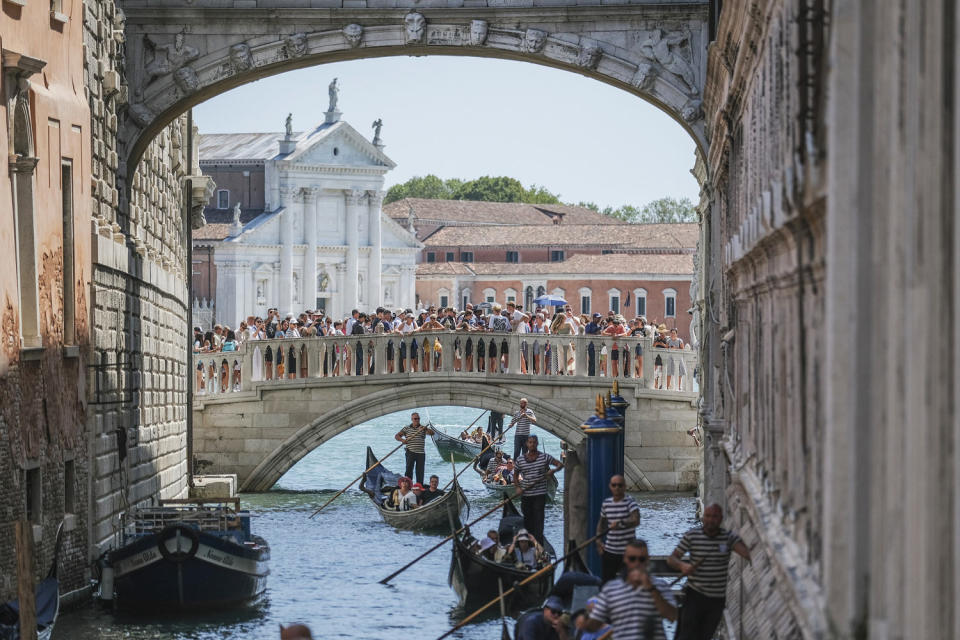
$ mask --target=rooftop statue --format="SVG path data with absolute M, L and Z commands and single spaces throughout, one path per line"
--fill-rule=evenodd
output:
M 339 94 L 338 79 L 335 77 L 328 87 L 329 101 L 328 112 L 337 112 Z

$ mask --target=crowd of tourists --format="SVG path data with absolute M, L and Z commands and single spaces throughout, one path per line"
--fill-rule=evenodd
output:
M 276 308 L 269 309 L 266 317 L 250 315 L 235 328 L 216 323 L 209 331 L 194 327 L 194 353 L 201 356 L 197 366 L 196 392 L 204 393 L 211 381 L 220 391 L 240 387 L 240 359 L 204 358 L 205 354 L 232 352 L 248 341 L 390 334 L 403 337 L 387 344 L 387 373 L 440 370 L 443 345 L 434 335 L 438 332 L 454 332 L 468 334 L 456 340 L 453 370 L 504 373 L 510 370 L 510 343 L 491 334 L 532 334 L 522 341 L 518 357 L 520 374 L 574 374 L 575 344 L 559 344 L 538 340 L 537 335 L 588 335 L 652 338 L 655 349 L 689 349 L 675 329 L 640 315 L 628 321 L 618 312 L 575 314 L 570 306 L 538 307 L 525 312 L 523 306 L 510 301 L 505 305 L 468 305 L 461 311 L 431 306 L 417 311 L 378 308 L 369 314 L 355 309 L 347 319 L 333 319 L 321 310 L 306 310 L 298 315 L 290 313 L 282 317 Z M 608 367 L 612 376 L 643 377 L 643 346 L 613 341 L 609 349 L 588 344 L 585 362 L 588 376 L 605 375 Z M 372 344 L 351 341 L 333 347 L 324 359 L 319 376 L 361 375 L 375 370 Z M 253 380 L 307 377 L 306 352 L 267 346 L 254 362 Z M 674 375 L 679 389 L 686 372 L 682 359 L 664 361 L 658 353 L 654 365 L 654 388 L 673 388 Z

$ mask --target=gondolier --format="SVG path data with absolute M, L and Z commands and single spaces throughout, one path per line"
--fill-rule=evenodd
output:
M 731 551 L 750 561 L 749 550 L 737 534 L 722 528 L 722 509 L 717 503 L 705 508 L 702 518 L 702 527 L 689 530 L 681 539 L 673 553 L 667 560 L 668 565 L 688 577 L 683 606 L 680 611 L 676 640 L 709 640 L 713 635 L 722 617 L 725 604 L 728 565 Z M 684 561 L 683 556 L 689 553 L 689 561 Z
M 612 495 L 604 500 L 601 507 L 596 533 L 600 534 L 606 530 L 605 538 L 597 540 L 598 551 L 602 554 L 602 577 L 605 583 L 614 578 L 620 570 L 627 545 L 635 536 L 635 529 L 640 519 L 639 504 L 630 496 L 626 495 L 626 483 L 623 475 L 615 475 L 610 478 L 609 486 Z
M 533 411 L 528 408 L 528 402 L 526 398 L 521 398 L 520 402 L 519 409 L 514 415 L 509 427 L 517 426 L 514 435 L 514 452 L 513 456 L 515 460 L 524 452 L 526 440 L 530 433 L 530 424 L 537 424 L 537 418 Z
M 516 483 L 516 494 L 521 496 L 521 507 L 523 514 L 525 528 L 542 544 L 544 540 L 543 533 L 545 513 L 545 505 L 547 497 L 547 479 L 549 466 L 553 466 L 556 471 L 563 468 L 563 463 L 544 452 L 538 451 L 538 439 L 536 435 L 529 435 L 526 441 L 527 452 L 516 459 L 515 464 L 517 470 L 522 476 L 522 481 Z
M 395 439 L 405 445 L 406 467 L 405 473 L 406 477 L 412 477 L 416 469 L 416 482 L 423 484 L 425 459 L 425 435 L 433 435 L 434 431 L 428 426 L 420 424 L 420 415 L 414 411 L 411 415 L 411 423 L 404 427 L 395 435 Z

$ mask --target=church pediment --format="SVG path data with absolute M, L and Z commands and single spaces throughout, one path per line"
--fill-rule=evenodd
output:
M 279 158 L 280 162 L 292 165 L 340 165 L 346 167 L 381 167 L 385 169 L 392 169 L 397 165 L 379 149 L 347 123 L 342 121 L 331 124 L 323 124 L 301 135 L 297 142 L 295 149 L 284 157 Z

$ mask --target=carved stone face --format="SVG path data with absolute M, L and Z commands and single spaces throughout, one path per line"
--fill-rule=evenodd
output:
M 249 46 L 244 43 L 234 45 L 230 47 L 230 61 L 235 71 L 238 72 L 249 70 L 252 66 L 252 58 Z
M 190 67 L 185 66 L 177 70 L 174 74 L 174 80 L 177 85 L 183 92 L 188 93 L 196 91 L 199 86 L 199 80 L 194 70 Z
M 473 20 L 471 23 L 470 40 L 471 44 L 477 46 L 484 44 L 488 33 L 488 23 L 484 20 Z
M 363 32 L 363 27 L 358 24 L 350 24 L 343 28 L 343 34 L 351 48 L 357 48 L 361 43 Z
M 577 62 L 579 66 L 591 69 L 595 68 L 598 64 L 603 51 L 598 42 L 588 42 L 583 45 L 579 53 Z
M 681 117 L 687 122 L 692 123 L 702 117 L 702 110 L 701 108 L 702 104 L 700 100 L 692 100 L 685 105 L 681 111 Z
M 524 51 L 528 53 L 536 53 L 541 51 L 546 43 L 547 33 L 541 30 L 535 29 L 527 29 L 524 35 L 522 47 Z
M 184 35 L 182 32 L 175 35 L 175 49 L 179 51 L 179 50 L 183 48 L 184 42 Z
M 425 34 L 426 20 L 422 14 L 413 12 L 406 15 L 404 19 L 405 29 L 406 44 L 418 44 L 423 42 Z
M 286 36 L 285 42 L 287 53 L 290 57 L 294 58 L 303 56 L 306 52 L 307 48 L 307 41 L 305 33 L 297 33 Z

